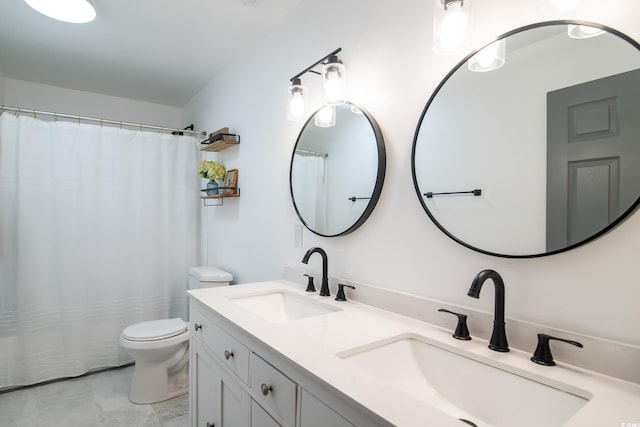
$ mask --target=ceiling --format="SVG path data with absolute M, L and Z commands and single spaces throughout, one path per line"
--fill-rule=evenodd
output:
M 97 14 L 95 21 L 85 24 L 69 24 L 53 20 L 33 10 L 22 0 L 0 0 L 0 72 L 6 78 L 16 79 L 173 106 L 181 107 L 209 82 L 215 73 L 233 56 L 255 43 L 302 0 L 92 0 Z

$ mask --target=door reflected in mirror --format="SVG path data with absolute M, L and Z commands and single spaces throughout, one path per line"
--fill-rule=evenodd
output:
M 364 223 L 374 208 L 380 195 L 385 174 L 386 158 L 384 143 L 379 127 L 371 115 L 363 109 L 351 103 L 345 103 L 335 107 L 335 125 L 328 127 L 320 127 L 315 124 L 315 117 L 321 110 L 315 113 L 305 124 L 298 137 L 292 156 L 290 172 L 290 187 L 293 204 L 300 219 L 307 228 L 316 234 L 329 237 L 348 234 Z
M 507 257 L 532 257 L 561 252 L 589 241 L 614 227 L 637 208 L 640 194 L 640 80 L 640 45 L 617 31 L 592 24 L 595 29 L 606 31 L 594 37 L 576 39 L 569 35 L 567 21 L 539 24 L 516 30 L 503 37 L 506 43 L 505 64 L 497 70 L 479 73 L 470 71 L 466 60 L 457 65 L 440 85 L 427 104 L 416 130 L 412 154 L 412 167 L 415 187 L 423 208 L 441 230 L 458 242 L 480 252 Z M 426 193 L 469 191 L 480 189 L 482 195 L 457 194 L 426 197 Z

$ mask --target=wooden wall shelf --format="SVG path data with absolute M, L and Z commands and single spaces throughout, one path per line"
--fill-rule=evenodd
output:
M 215 195 L 201 195 L 200 198 L 203 199 L 220 199 L 234 197 L 240 197 L 240 194 L 219 194 Z
M 224 199 L 229 198 L 235 198 L 240 197 L 240 187 L 233 187 L 233 191 L 232 193 L 209 195 L 204 194 L 199 197 L 203 200 L 204 206 L 222 206 L 224 203 Z M 206 200 L 212 200 L 218 202 L 214 204 L 208 204 Z M 230 188 L 221 188 L 220 192 L 221 191 L 227 190 Z M 205 189 L 200 191 L 206 191 Z
M 200 143 L 200 151 L 218 152 L 226 149 L 230 147 L 238 145 L 240 142 L 240 135 L 234 134 L 229 133 L 229 128 L 222 128 L 210 134 L 208 139 L 205 140 L 206 143 Z

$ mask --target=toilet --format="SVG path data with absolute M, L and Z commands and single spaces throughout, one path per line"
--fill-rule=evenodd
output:
M 174 318 L 142 322 L 131 325 L 124 329 L 119 340 L 120 345 L 135 361 L 135 365 L 129 398 L 133 403 L 142 404 L 156 403 L 186 393 L 188 389 L 189 332 L 187 323 L 182 318 Z M 232 279 L 231 274 L 216 267 L 203 267 L 189 268 L 188 277 L 188 285 L 189 289 L 224 286 L 229 285 Z

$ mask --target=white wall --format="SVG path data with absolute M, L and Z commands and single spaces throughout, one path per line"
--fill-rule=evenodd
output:
M 162 126 L 183 128 L 189 124 L 182 121 L 182 113 L 179 108 L 128 99 L 81 91 L 8 78 L 4 80 L 6 93 L 4 104 L 8 106 L 74 115 Z M 0 96 L 2 93 L 2 86 L 0 82 Z
M 0 67 L 0 105 L 4 105 L 5 103 L 5 79 L 2 73 L 2 69 Z
M 529 259 L 503 259 L 476 253 L 455 243 L 438 230 L 422 210 L 412 184 L 410 158 L 413 135 L 420 113 L 436 85 L 463 56 L 437 57 L 431 51 L 431 1 L 405 0 L 400 7 L 396 0 L 324 0 L 303 0 L 279 27 L 254 48 L 228 65 L 185 107 L 184 118 L 199 128 L 213 129 L 227 125 L 243 137 L 239 147 L 212 155 L 239 169 L 240 198 L 226 200 L 224 206 L 203 208 L 205 262 L 229 269 L 238 283 L 283 277 L 283 265 L 298 265 L 306 249 L 319 244 L 329 253 L 329 274 L 489 311 L 493 309 L 493 290 L 485 290 L 479 301 L 465 296 L 473 276 L 483 268 L 494 268 L 506 279 L 506 316 L 631 344 L 640 345 L 637 327 L 640 322 L 640 262 L 640 215 L 635 215 L 611 233 L 576 250 L 549 257 Z M 354 233 L 340 238 L 321 238 L 305 230 L 303 248 L 294 248 L 294 225 L 299 224 L 289 197 L 288 173 L 291 151 L 302 124 L 285 121 L 288 78 L 340 45 L 345 50 L 341 56 L 349 70 L 350 99 L 369 110 L 380 125 L 386 141 L 388 160 L 386 178 L 380 201 L 368 221 Z M 640 31 L 636 17 L 640 15 L 640 3 L 633 0 L 586 1 L 583 10 L 565 16 L 542 10 L 539 0 L 485 0 L 474 5 L 476 47 L 511 29 L 536 22 L 562 18 L 582 19 L 609 25 L 640 41 Z M 308 263 L 319 271 L 320 257 Z

